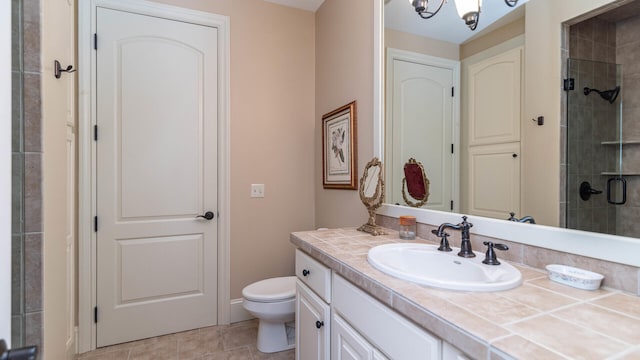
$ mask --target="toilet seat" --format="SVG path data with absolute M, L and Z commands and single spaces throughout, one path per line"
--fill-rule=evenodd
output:
M 259 281 L 247 286 L 242 290 L 242 294 L 245 299 L 251 301 L 268 303 L 269 302 L 276 302 L 291 299 L 295 297 L 295 286 L 296 276 L 289 276 L 285 277 L 272 278 Z

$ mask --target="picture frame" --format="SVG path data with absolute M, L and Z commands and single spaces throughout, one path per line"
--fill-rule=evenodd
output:
M 322 116 L 322 143 L 323 165 L 323 188 L 328 189 L 338 189 L 357 190 L 357 108 L 356 101 L 353 101 Z

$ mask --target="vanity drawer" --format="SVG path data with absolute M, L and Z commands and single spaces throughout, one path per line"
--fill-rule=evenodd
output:
M 338 275 L 333 275 L 333 291 L 332 316 L 338 315 L 344 318 L 354 329 L 368 340 L 373 346 L 381 351 L 391 359 L 415 360 L 440 359 L 442 354 L 441 345 L 441 340 L 423 330 Z
M 296 248 L 296 261 L 295 259 L 296 276 L 305 284 L 323 299 L 326 303 L 330 303 L 331 297 L 331 270 L 300 250 Z

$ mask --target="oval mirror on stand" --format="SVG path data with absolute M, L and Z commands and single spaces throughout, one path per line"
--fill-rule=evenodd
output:
M 376 210 L 381 206 L 384 201 L 384 192 L 383 169 L 382 164 L 378 158 L 374 157 L 366 166 L 362 177 L 360 181 L 359 193 L 361 200 L 369 212 L 369 218 L 367 223 L 358 228 L 359 231 L 366 232 L 375 236 L 386 234 L 380 226 L 376 225 L 375 220 Z
M 430 183 L 425 173 L 423 165 L 415 160 L 414 158 L 410 158 L 404 166 L 404 176 L 402 184 L 402 193 L 405 203 L 412 207 L 421 207 L 428 202 L 429 195 L 429 185 Z M 410 200 L 407 194 L 408 191 L 409 196 L 418 201 L 415 203 Z M 407 191 L 404 191 L 406 186 Z

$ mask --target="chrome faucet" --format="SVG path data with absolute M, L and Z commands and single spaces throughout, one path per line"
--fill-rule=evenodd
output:
M 533 217 L 531 216 L 525 216 L 520 219 L 516 218 L 514 212 L 510 212 L 510 216 L 507 220 L 511 221 L 524 223 L 527 222 L 533 224 L 535 224 L 535 221 Z
M 433 230 L 432 233 L 442 238 L 444 242 L 448 243 L 446 240 L 447 234 L 443 231 L 447 228 L 449 228 L 457 230 L 461 230 L 461 249 L 458 253 L 457 256 L 468 258 L 476 256 L 472 249 L 470 239 L 470 235 L 469 230 L 474 224 L 467 222 L 467 216 L 462 216 L 463 222 L 456 224 L 444 223 L 439 226 L 437 230 Z M 444 250 L 438 249 L 442 251 L 448 251 Z M 441 247 L 442 249 L 442 242 Z

